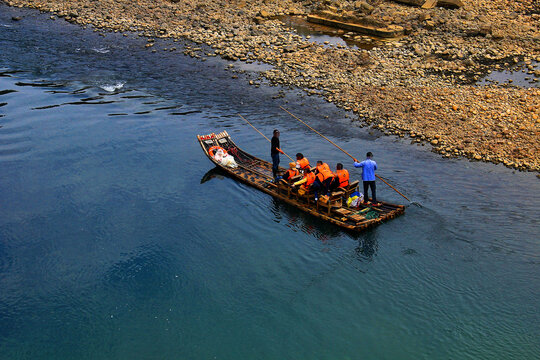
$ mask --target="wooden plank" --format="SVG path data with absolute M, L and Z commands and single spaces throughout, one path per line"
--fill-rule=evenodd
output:
M 356 221 L 360 221 L 365 219 L 365 216 L 363 216 L 359 214 L 355 214 L 353 215 L 349 215 L 348 218 L 353 220 Z
M 342 215 L 348 215 L 352 213 L 353 212 L 349 210 L 344 208 L 338 208 L 340 209 L 335 209 L 334 211 L 339 214 Z
M 434 8 L 437 4 L 437 0 L 428 0 L 420 7 L 423 9 L 429 9 Z
M 389 25 L 384 28 L 379 28 L 372 26 L 360 24 L 337 21 L 337 20 L 330 19 L 316 15 L 308 15 L 307 18 L 308 22 L 316 23 L 347 30 L 366 34 L 383 38 L 395 38 L 400 36 L 404 34 L 404 30 L 401 26 L 393 25 Z

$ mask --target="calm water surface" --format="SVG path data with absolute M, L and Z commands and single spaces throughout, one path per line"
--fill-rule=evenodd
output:
M 516 173 L 504 167 L 463 160 L 444 160 L 423 147 L 351 126 L 347 114 L 313 97 L 304 97 L 297 91 L 265 86 L 249 87 L 246 82 L 257 75 L 249 72 L 233 80 L 225 62 L 214 58 L 204 62 L 181 55 L 182 43 L 157 42 L 155 54 L 144 49 L 145 40 L 133 34 L 100 35 L 39 13 L 0 6 L 0 359 L 540 359 L 540 248 L 539 231 L 540 183 L 533 173 Z M 278 108 L 281 104 L 359 157 L 372 150 L 382 175 L 421 206 L 411 205 L 403 216 L 356 237 L 315 219 L 213 170 L 197 144 L 195 135 L 226 129 L 240 146 L 259 157 L 269 158 L 269 144 L 235 115 L 241 113 L 269 136 L 274 128 L 281 128 L 283 149 L 291 155 L 301 150 L 311 159 L 350 163 L 344 155 Z M 381 198 L 393 202 L 408 203 L 382 183 L 377 184 Z

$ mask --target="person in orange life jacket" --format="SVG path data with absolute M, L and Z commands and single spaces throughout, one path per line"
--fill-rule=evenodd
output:
M 337 162 L 335 176 L 330 186 L 331 191 L 340 187 L 344 188 L 348 187 L 349 183 L 349 174 L 348 170 L 344 169 L 343 168 L 343 164 Z
M 330 170 L 329 165 L 319 160 L 317 164 L 315 172 L 317 176 L 314 186 L 314 191 L 316 195 L 315 197 L 317 198 L 317 193 L 320 188 L 324 194 L 328 194 L 330 185 L 333 182 L 334 174 Z
M 300 180 L 292 184 L 293 187 L 300 185 L 306 190 L 309 190 L 310 188 L 314 183 L 316 179 L 316 175 L 312 172 L 311 171 L 309 167 L 305 169 L 303 179 Z
M 319 173 L 324 170 L 329 171 L 330 171 L 330 169 L 327 163 L 323 163 L 323 162 L 319 160 L 317 163 L 315 171 L 317 173 Z
M 290 179 L 300 174 L 298 170 L 297 168 L 296 170 L 296 163 L 294 162 L 290 162 L 289 165 L 289 170 L 286 171 L 283 175 L 282 177 L 278 176 L 278 178 L 281 178 L 287 181 L 290 181 Z
M 284 152 L 280 149 L 280 143 L 279 138 L 280 134 L 279 130 L 275 129 L 273 132 L 273 136 L 271 140 L 271 150 L 272 166 L 272 170 L 274 179 L 278 178 L 277 177 L 279 164 L 280 163 L 279 154 Z
M 304 157 L 302 153 L 297 153 L 296 156 L 297 161 L 296 162 L 296 168 L 301 171 L 299 172 L 304 172 L 305 170 L 310 168 L 310 165 L 308 159 Z
M 373 155 L 370 151 L 366 155 L 366 160 L 359 162 L 354 158 L 354 167 L 358 168 L 362 168 L 362 175 L 364 194 L 364 201 L 367 202 L 369 198 L 367 193 L 368 191 L 368 187 L 371 188 L 372 196 L 372 200 L 375 204 L 377 202 L 376 193 L 375 174 L 375 170 L 377 170 L 377 163 L 372 160 Z

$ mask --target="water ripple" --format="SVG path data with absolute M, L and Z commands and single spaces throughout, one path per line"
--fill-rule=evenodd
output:
M 169 115 L 182 116 L 191 114 L 202 113 L 202 111 L 198 110 L 190 110 L 192 111 L 179 112 L 175 112 L 169 113 Z
M 140 247 L 131 253 L 121 255 L 126 259 L 113 264 L 106 273 L 103 279 L 105 286 L 116 293 L 123 293 L 132 297 L 152 299 L 162 296 L 168 296 L 168 292 L 175 286 L 173 277 L 169 275 L 171 271 L 170 255 L 162 249 L 153 244 L 148 244 Z
M 17 90 L 9 89 L 5 90 L 0 90 L 0 96 L 3 95 L 9 94 L 10 93 L 17 92 Z
M 28 82 L 22 82 L 20 81 L 15 83 L 15 85 L 23 87 L 29 86 L 30 87 L 39 87 L 54 88 L 58 88 L 63 87 L 66 85 L 43 80 L 42 81 Z

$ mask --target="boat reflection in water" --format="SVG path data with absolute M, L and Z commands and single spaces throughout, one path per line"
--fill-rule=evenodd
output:
M 219 168 L 220 167 L 215 167 L 204 174 L 200 181 L 200 185 L 215 178 L 222 180 L 226 177 L 228 177 L 226 172 Z
M 301 232 L 310 235 L 323 242 L 346 236 L 354 240 L 358 241 L 358 245 L 355 249 L 355 257 L 363 261 L 371 259 L 375 255 L 377 248 L 376 233 L 377 229 L 373 228 L 361 233 L 348 231 L 330 223 L 321 220 L 309 215 L 293 206 L 268 195 L 268 202 L 266 207 L 270 210 L 273 215 L 273 220 L 277 223 L 283 223 L 290 229 L 296 232 Z M 226 178 L 233 180 L 235 179 L 219 167 L 215 167 L 204 174 L 200 181 L 203 184 L 213 179 L 217 179 L 222 180 Z

